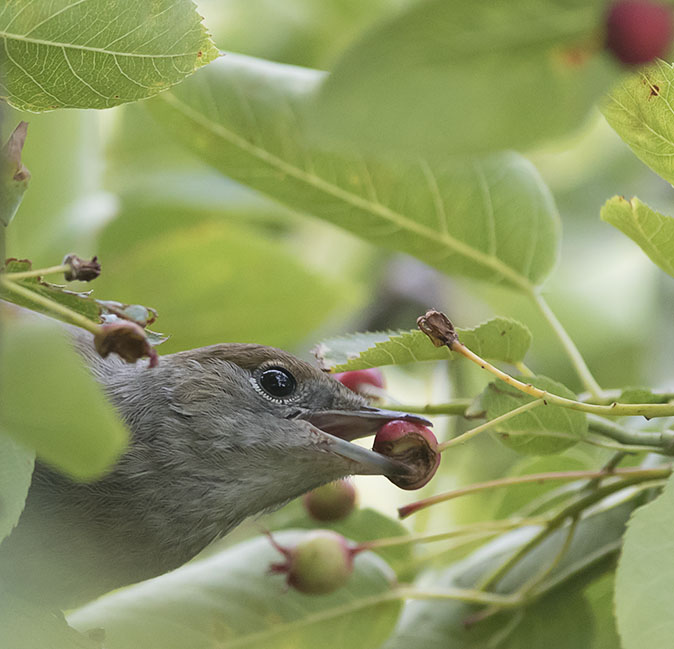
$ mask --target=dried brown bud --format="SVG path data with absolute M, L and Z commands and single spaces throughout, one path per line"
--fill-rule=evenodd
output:
M 158 356 L 155 350 L 150 344 L 143 329 L 138 325 L 129 321 L 121 321 L 111 324 L 101 325 L 99 333 L 94 336 L 94 344 L 98 354 L 104 358 L 111 353 L 115 353 L 128 363 L 133 363 L 140 358 L 149 357 L 150 361 L 149 367 L 156 367 L 158 363 Z
M 73 254 L 68 254 L 61 264 L 66 265 L 70 268 L 64 272 L 66 281 L 90 281 L 98 277 L 101 272 L 101 266 L 95 255 L 90 261 L 84 260 Z
M 459 342 L 458 337 L 453 325 L 449 319 L 444 313 L 430 309 L 425 315 L 421 316 L 417 319 L 417 324 L 419 329 L 428 336 L 432 343 L 437 347 L 448 346 L 450 349 L 454 343 Z

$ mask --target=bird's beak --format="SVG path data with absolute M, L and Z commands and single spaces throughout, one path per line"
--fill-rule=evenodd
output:
M 432 427 L 432 422 L 418 415 L 365 406 L 354 410 L 339 410 L 308 413 L 303 418 L 326 434 L 331 451 L 355 463 L 358 469 L 354 474 L 399 475 L 408 473 L 409 469 L 403 464 L 376 452 L 351 443 L 352 440 L 374 434 L 386 422 L 394 420 L 405 420 Z

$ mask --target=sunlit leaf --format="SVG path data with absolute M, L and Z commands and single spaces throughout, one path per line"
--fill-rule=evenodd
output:
M 15 321 L 6 318 L 3 322 L 2 354 L 0 361 L 0 426 L 4 432 L 28 448 L 35 449 L 39 458 L 77 479 L 92 479 L 101 475 L 114 463 L 126 446 L 128 433 L 97 385 L 58 326 L 48 321 L 33 322 L 25 320 Z
M 447 159 L 437 163 L 393 161 L 385 162 L 363 156 L 358 150 L 342 155 L 307 144 L 303 113 L 323 74 L 311 70 L 229 54 L 172 91 L 161 95 L 147 104 L 157 119 L 188 147 L 225 174 L 291 207 L 338 225 L 382 247 L 407 252 L 444 272 L 507 284 L 527 292 L 544 280 L 554 264 L 557 250 L 558 224 L 553 198 L 530 163 L 514 153 L 460 161 Z
M 293 590 L 286 592 L 283 576 L 268 574 L 269 564 L 279 561 L 280 555 L 266 537 L 257 537 L 203 560 L 195 562 L 165 575 L 110 594 L 73 613 L 68 620 L 79 631 L 102 626 L 106 631 L 106 649 L 174 649 L 253 648 L 257 649 L 308 648 L 343 649 L 350 646 L 360 649 L 377 649 L 393 629 L 400 607 L 398 601 L 387 598 L 392 586 L 393 575 L 389 567 L 375 555 L 368 553 L 356 556 L 354 574 L 343 588 L 327 595 L 309 596 Z M 278 544 L 287 545 L 300 538 L 298 532 L 278 532 L 273 535 Z
M 151 96 L 177 83 L 195 70 L 218 56 L 218 52 L 206 32 L 192 0 L 156 0 L 151 3 L 122 0 L 53 0 L 49 2 L 33 2 L 29 0 L 7 0 L 0 12 L 0 44 L 4 51 L 0 61 L 0 95 L 17 108 L 36 112 L 64 107 L 77 108 L 105 108 Z
M 435 347 L 424 333 L 418 330 L 403 332 L 366 332 L 337 337 L 322 342 L 315 348 L 314 353 L 323 369 L 339 372 L 389 365 L 432 360 L 444 360 L 455 357 L 447 347 Z M 531 334 L 525 326 L 514 320 L 497 317 L 470 329 L 456 329 L 461 341 L 474 352 L 487 359 L 513 363 L 523 360 L 531 342 Z
M 523 413 L 494 426 L 492 430 L 504 444 L 522 453 L 537 455 L 556 453 L 573 445 L 587 434 L 588 426 L 585 413 L 548 403 Z M 535 399 L 501 381 L 495 381 L 488 385 L 481 397 L 482 404 L 486 409 L 487 419 L 491 420 L 527 403 Z M 575 399 L 575 395 L 562 384 L 543 376 L 522 379 L 536 387 L 566 398 Z
M 674 555 L 672 551 L 672 530 L 674 526 L 674 478 L 670 478 L 663 493 L 654 501 L 636 511 L 629 523 L 616 575 L 615 600 L 618 628 L 624 649 L 671 649 L 674 634 L 674 619 L 670 612 L 671 586 L 674 580 Z
M 34 452 L 19 444 L 3 432 L 0 426 L 0 542 L 8 535 L 15 526 L 23 509 L 25 501 L 31 481 L 34 462 Z
M 466 0 L 431 0 L 418 3 L 372 29 L 345 52 L 321 88 L 315 110 L 316 136 L 332 135 L 336 145 L 351 141 L 373 149 L 408 155 L 439 155 L 529 147 L 538 141 L 563 135 L 581 124 L 597 99 L 609 88 L 619 69 L 597 45 L 606 3 L 602 1 L 504 0 L 477 3 Z
M 601 218 L 617 228 L 637 243 L 653 262 L 670 275 L 674 277 L 674 218 L 661 214 L 635 198 L 628 200 L 617 195 L 605 203 L 601 211 Z
M 672 133 L 673 106 L 674 94 L 671 86 L 674 79 L 674 65 L 659 60 L 652 65 L 629 76 L 611 92 L 600 107 L 608 122 L 639 158 L 652 169 L 670 183 L 674 183 L 674 139 Z

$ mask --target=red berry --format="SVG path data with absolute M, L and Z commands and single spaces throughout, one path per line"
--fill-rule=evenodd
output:
M 372 369 L 357 370 L 334 374 L 333 377 L 351 390 L 364 396 L 368 397 L 372 397 L 375 393 L 367 386 L 371 386 L 379 390 L 383 389 L 385 384 L 383 376 L 381 372 L 378 368 L 370 368 Z
M 406 465 L 410 470 L 409 474 L 401 476 L 389 476 L 389 480 L 402 489 L 411 490 L 417 489 L 428 483 L 435 473 L 440 463 L 441 456 L 438 452 L 438 445 L 436 437 L 431 430 L 420 424 L 402 420 L 394 420 L 388 422 L 380 428 L 375 437 L 373 447 L 374 451 L 395 459 Z
M 606 47 L 623 63 L 630 65 L 643 64 L 666 56 L 670 47 L 673 31 L 671 7 L 644 0 L 621 0 L 610 7 L 606 19 Z
M 281 563 L 272 564 L 271 571 L 274 573 L 287 575 L 287 584 L 300 592 L 307 594 L 327 594 L 345 585 L 353 571 L 353 559 L 358 550 L 350 548 L 345 538 L 339 534 L 328 530 L 315 530 L 306 534 L 304 538 L 292 548 L 285 548 L 278 545 L 272 540 L 276 548 L 284 555 L 286 560 Z
M 353 511 L 356 500 L 356 490 L 351 481 L 345 479 L 326 484 L 306 494 L 303 498 L 304 507 L 313 518 L 319 521 L 334 521 L 343 519 Z

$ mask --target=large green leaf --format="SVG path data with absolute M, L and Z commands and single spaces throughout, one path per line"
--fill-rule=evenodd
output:
M 36 112 L 60 108 L 105 108 L 151 96 L 177 83 L 201 66 L 217 57 L 218 52 L 203 27 L 192 0 L 155 0 L 151 3 L 126 0 L 52 0 L 48 2 L 27 0 L 6 0 L 0 12 L 0 44 L 4 53 L 0 58 L 0 95 L 17 108 Z
M 674 277 L 674 218 L 661 214 L 635 198 L 628 200 L 623 197 L 615 196 L 605 203 L 601 210 L 601 219 L 613 225 L 636 242 L 655 264 Z
M 164 93 L 147 104 L 157 118 L 181 140 L 221 172 L 300 211 L 330 221 L 378 245 L 411 254 L 442 271 L 507 284 L 527 292 L 544 280 L 555 262 L 558 237 L 558 218 L 552 197 L 532 165 L 522 157 L 511 153 L 460 161 L 446 159 L 439 163 L 394 161 L 384 162 L 364 157 L 357 149 L 345 156 L 307 144 L 303 115 L 310 97 L 323 75 L 316 71 L 229 54 L 168 93 Z
M 0 426 L 0 542 L 10 533 L 15 526 L 23 509 L 26 498 L 31 481 L 34 463 L 34 453 L 4 434 Z
M 674 582 L 674 554 L 672 550 L 672 530 L 674 526 L 674 476 L 668 482 L 661 497 L 636 511 L 629 523 L 616 576 L 615 597 L 618 630 L 621 637 L 624 649 L 671 649 L 674 636 L 674 619 L 671 614 L 671 595 Z
M 0 630 L 2 630 L 2 649 L 100 649 L 101 645 L 89 639 L 68 626 L 61 612 L 43 608 L 19 597 L 12 593 L 5 590 L 0 583 Z
M 448 649 L 485 649 L 489 647 L 506 647 L 510 649 L 577 649 L 589 647 L 592 629 L 588 606 L 582 601 L 582 589 L 607 567 L 617 552 L 627 519 L 633 507 L 629 502 L 607 509 L 600 509 L 580 521 L 566 553 L 551 573 L 549 583 L 556 586 L 545 598 L 523 611 L 523 616 L 513 629 L 510 625 L 516 623 L 517 612 L 506 612 L 471 626 L 464 625 L 468 618 L 481 609 L 473 605 L 455 601 L 411 601 L 406 603 L 397 630 L 382 649 Z M 473 588 L 532 537 L 536 529 L 526 528 L 504 534 L 437 576 L 431 574 L 424 582 L 423 587 L 441 586 Z M 500 593 L 513 593 L 554 561 L 569 533 L 567 528 L 556 531 L 519 561 L 496 585 L 495 590 Z
M 410 8 L 370 31 L 345 52 L 320 90 L 315 111 L 317 135 L 331 134 L 337 144 L 342 141 L 363 143 L 370 148 L 407 154 L 440 155 L 528 147 L 540 140 L 560 136 L 579 126 L 618 72 L 618 67 L 596 46 L 606 3 L 602 0 L 498 0 L 483 3 L 466 0 L 429 0 L 412 4 Z
M 418 330 L 402 332 L 366 332 L 337 337 L 322 342 L 315 348 L 314 353 L 323 369 L 339 372 L 389 365 L 432 360 L 444 360 L 455 357 L 447 347 L 435 347 L 424 333 Z M 473 351 L 484 358 L 511 363 L 522 361 L 531 343 L 531 334 L 525 326 L 515 320 L 497 317 L 470 329 L 457 329 L 461 342 Z
M 179 223 L 173 218 L 164 220 L 161 210 L 140 212 L 130 207 L 102 233 L 98 251 L 106 264 L 106 273 L 97 280 L 98 290 L 128 301 L 151 296 L 160 314 L 161 328 L 172 336 L 163 346 L 168 352 L 228 341 L 251 342 L 280 346 L 294 345 L 323 323 L 326 317 L 356 302 L 358 292 L 346 282 L 333 281 L 311 270 L 282 246 L 266 238 L 253 229 L 220 219 L 204 218 L 196 222 L 190 220 L 190 212 L 183 212 Z
M 587 434 L 588 426 L 585 413 L 549 404 L 545 404 L 516 416 L 493 427 L 493 431 L 504 444 L 522 453 L 537 455 L 556 453 L 573 445 Z M 534 400 L 534 398 L 498 380 L 489 384 L 481 396 L 481 404 L 486 410 L 488 421 Z M 562 384 L 543 376 L 522 379 L 536 387 L 566 398 L 575 399 L 575 395 Z
M 73 626 L 82 631 L 100 626 L 106 630 L 106 649 L 229 649 L 246 647 L 263 649 L 302 648 L 342 649 L 351 646 L 360 649 L 375 649 L 386 639 L 397 619 L 400 606 L 397 600 L 388 599 L 393 575 L 387 565 L 375 555 L 368 553 L 360 555 L 355 559 L 355 571 L 346 586 L 328 595 L 312 596 L 285 590 L 283 577 L 268 574 L 269 565 L 283 559 L 266 537 L 257 537 L 206 559 L 192 563 L 175 571 L 106 596 L 72 614 L 69 619 Z M 286 546 L 300 539 L 298 532 L 285 531 L 273 534 L 276 541 Z
M 611 92 L 601 106 L 601 110 L 609 123 L 640 159 L 652 169 L 670 183 L 674 183 L 674 136 L 672 130 L 672 104 L 674 97 L 672 86 L 674 79 L 674 65 L 660 60 L 652 65 L 628 77 Z
M 36 450 L 38 457 L 77 479 L 93 479 L 104 473 L 119 456 L 126 446 L 128 433 L 97 385 L 57 325 L 51 322 L 5 319 L 3 323 L 3 333 L 0 362 L 0 426 L 3 431 L 25 446 Z

